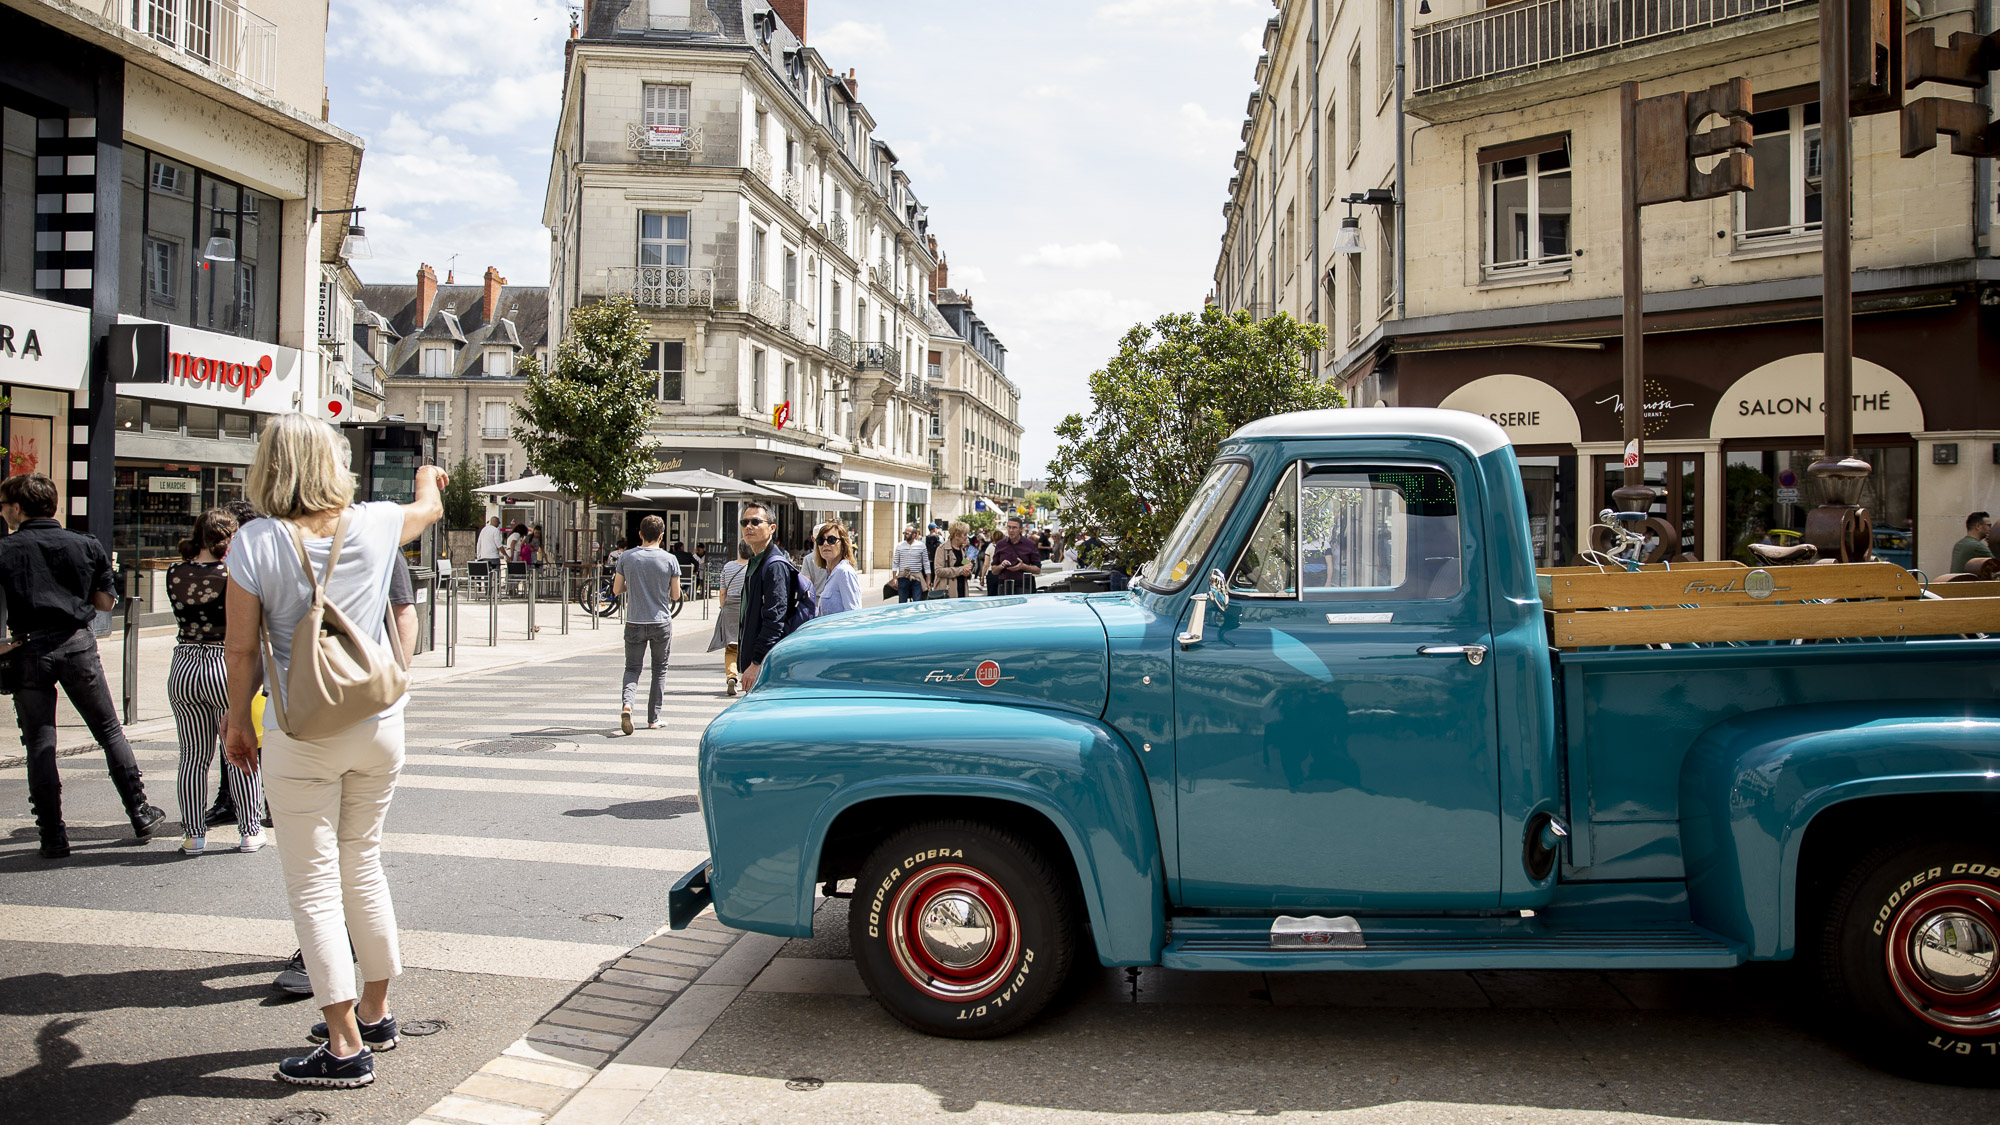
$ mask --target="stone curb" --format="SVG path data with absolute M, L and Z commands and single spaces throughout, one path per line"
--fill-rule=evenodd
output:
M 731 929 L 705 914 L 680 932 L 663 927 L 621 959 L 605 967 L 544 1016 L 525 1035 L 412 1120 L 411 1125 L 602 1125 L 623 1120 L 788 940 Z

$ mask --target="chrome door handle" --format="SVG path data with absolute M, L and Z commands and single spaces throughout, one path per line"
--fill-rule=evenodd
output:
M 1428 645 L 1420 646 L 1417 651 L 1420 656 L 1437 657 L 1463 656 L 1469 665 L 1478 666 L 1482 664 L 1489 650 L 1487 645 L 1479 644 L 1466 644 L 1464 645 Z

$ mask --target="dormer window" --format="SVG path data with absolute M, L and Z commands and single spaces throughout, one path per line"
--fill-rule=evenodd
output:
M 451 374 L 451 349 L 449 345 L 426 345 L 420 350 L 421 374 L 428 376 L 447 376 Z
M 487 348 L 483 354 L 484 375 L 491 377 L 510 377 L 513 373 L 513 356 L 511 350 L 504 348 Z

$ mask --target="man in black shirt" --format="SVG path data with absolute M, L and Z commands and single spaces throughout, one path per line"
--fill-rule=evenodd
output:
M 10 661 L 15 708 L 26 754 L 31 803 L 39 826 L 42 856 L 56 860 L 71 854 L 61 810 L 61 783 L 57 765 L 56 689 L 59 684 L 104 751 L 110 774 L 138 838 L 146 840 L 166 817 L 163 811 L 147 803 L 141 775 L 113 705 L 90 626 L 96 611 L 113 608 L 115 588 L 110 557 L 97 539 L 66 530 L 54 518 L 58 494 L 52 481 L 42 474 L 25 474 L 0 480 L 0 515 L 13 533 L 0 540 L 0 612 L 9 635 L 0 651 Z

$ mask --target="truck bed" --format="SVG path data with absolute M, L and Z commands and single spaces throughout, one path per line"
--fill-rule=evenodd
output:
M 1633 648 L 1553 653 L 1559 760 L 1573 839 L 1565 881 L 1675 879 L 1684 877 L 1678 827 L 1681 768 L 1689 748 L 1704 730 L 1743 713 L 1787 706 L 1935 700 L 1946 714 L 1970 700 L 2000 701 L 2000 640 L 1951 639 L 1745 645 L 1738 647 Z

